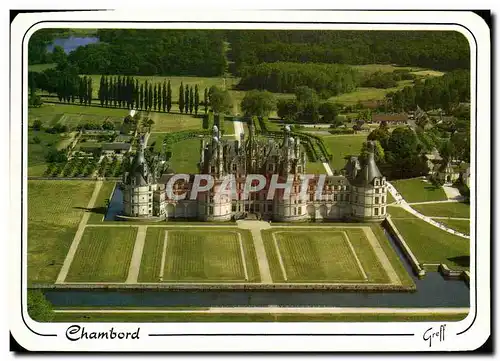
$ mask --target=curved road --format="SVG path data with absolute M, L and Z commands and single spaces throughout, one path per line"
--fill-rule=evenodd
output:
M 470 236 L 464 234 L 460 232 L 454 230 L 436 221 L 431 218 L 424 215 L 412 208 L 410 204 L 406 202 L 399 192 L 395 189 L 393 185 L 387 182 L 387 188 L 400 207 L 419 218 L 430 224 L 447 232 L 463 238 L 470 239 Z M 435 203 L 433 202 L 424 202 L 427 203 Z

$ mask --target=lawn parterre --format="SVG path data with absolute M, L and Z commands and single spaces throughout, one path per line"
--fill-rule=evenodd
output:
M 137 231 L 137 227 L 132 226 L 130 227 L 87 227 L 85 230 L 65 281 L 68 282 L 124 282 L 128 274 L 132 254 L 135 243 Z
M 469 269 L 470 245 L 470 240 L 453 235 L 423 221 L 402 209 L 399 209 L 407 214 L 405 218 L 393 218 L 392 220 L 417 259 L 422 264 L 439 264 L 444 263 L 453 269 Z
M 412 208 L 425 215 L 431 217 L 441 217 L 464 218 L 470 218 L 470 205 L 466 203 L 458 202 L 447 202 L 445 203 L 421 204 L 412 205 Z
M 415 178 L 411 179 L 408 179 L 392 181 L 391 183 L 396 189 L 403 197 L 408 203 L 419 202 L 436 201 L 440 201 L 447 200 L 447 197 L 444 191 L 441 187 L 435 187 L 432 183 L 426 182 L 420 178 Z
M 90 199 L 95 186 L 95 182 L 89 181 L 59 181 L 29 180 L 27 194 L 28 218 L 28 282 L 43 282 L 50 283 L 55 281 L 72 241 L 78 225 Z
M 193 115 L 174 113 L 148 112 L 141 112 L 154 121 L 152 128 L 152 132 L 175 132 L 183 130 L 202 130 L 202 117 L 196 117 Z
M 178 227 L 174 228 L 155 228 L 149 227 L 147 232 L 139 276 L 139 282 L 256 282 L 260 279 L 251 237 L 247 231 L 238 229 L 220 229 L 207 227 L 206 229 L 194 229 Z M 167 232 L 167 240 L 165 249 L 165 232 Z M 164 266 L 162 271 L 162 258 Z
M 389 279 L 373 249 L 366 237 L 362 228 L 352 228 L 332 227 L 328 229 L 322 229 L 313 226 L 309 229 L 294 228 L 292 224 L 286 231 L 274 229 L 261 231 L 263 238 L 273 282 L 310 282 L 325 283 L 348 282 L 388 283 Z M 400 263 L 397 256 L 388 244 L 382 245 L 387 239 L 380 239 L 380 233 L 374 232 L 393 267 L 404 285 L 413 285 L 411 279 Z M 340 240 L 339 234 L 345 232 L 350 243 Z M 281 263 L 283 264 L 288 280 L 284 279 Z M 277 251 L 273 234 L 278 244 L 279 255 Z M 368 277 L 364 280 L 363 273 Z

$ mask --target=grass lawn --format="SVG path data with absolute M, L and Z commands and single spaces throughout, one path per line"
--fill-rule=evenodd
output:
M 163 313 L 93 313 L 80 312 L 82 313 L 55 313 L 53 322 L 72 322 L 76 323 L 87 322 L 417 322 L 440 321 L 460 321 L 467 317 L 467 313 L 455 314 L 441 314 L 437 313 L 421 314 L 410 313 L 406 314 L 335 314 L 328 313 L 322 314 L 271 314 L 267 313 L 257 314 L 221 314 L 213 313 L 209 314 L 185 313 L 173 313 L 169 314 Z
M 322 163 L 320 162 L 312 162 L 306 161 L 306 173 L 311 174 L 326 174 L 326 171 Z
M 108 227 L 104 228 L 98 227 L 90 227 L 85 229 L 84 233 L 66 278 L 65 282 L 124 282 L 128 274 L 129 267 L 137 233 L 137 227 Z
M 105 181 L 102 185 L 93 208 L 92 208 L 88 223 L 92 224 L 93 223 L 99 223 L 103 220 L 107 210 L 106 200 L 111 199 L 112 193 L 115 187 L 116 183 L 109 181 Z
M 197 118 L 192 115 L 170 113 L 150 112 L 148 116 L 150 118 L 155 122 L 152 128 L 152 132 L 175 132 L 183 130 L 202 130 L 202 118 Z
M 28 180 L 28 215 L 28 282 L 42 282 L 51 283 L 55 281 L 72 241 L 78 225 L 94 189 L 95 182 L 87 181 L 56 181 Z
M 420 263 L 434 264 L 445 263 L 452 269 L 469 269 L 470 248 L 470 244 L 469 240 L 453 235 L 423 221 L 409 213 L 401 209 L 406 215 L 405 219 L 394 218 L 393 222 Z M 395 207 L 388 207 L 391 209 Z
M 416 202 L 437 201 L 447 200 L 447 197 L 444 191 L 441 187 L 436 187 L 430 183 L 426 182 L 419 178 L 414 178 L 412 179 L 405 179 L 401 180 L 391 181 L 391 183 L 403 197 L 408 203 Z
M 372 100 L 383 100 L 388 92 L 395 92 L 402 89 L 407 86 L 413 86 L 413 80 L 401 80 L 403 81 L 398 81 L 398 85 L 396 87 L 386 88 L 387 89 L 368 87 L 359 87 L 353 92 L 340 94 L 340 95 L 332 97 L 327 100 L 330 102 L 337 103 L 341 103 L 347 105 L 353 105 L 359 102 L 367 101 Z
M 183 229 L 177 228 L 151 228 L 147 230 L 146 240 L 139 277 L 139 282 L 159 282 L 161 273 L 164 282 L 191 282 L 195 281 L 204 282 L 245 282 L 244 261 L 248 275 L 248 281 L 253 282 L 259 280 L 254 250 L 250 235 L 238 229 L 220 229 L 192 230 L 188 228 Z M 161 267 L 161 262 L 163 255 L 165 232 L 168 232 L 163 273 Z M 246 259 L 242 259 L 238 233 L 241 235 L 243 251 Z
M 392 205 L 394 206 L 388 206 L 387 209 L 387 213 L 390 214 L 393 219 L 396 218 L 405 218 L 414 217 L 414 216 L 401 207 L 397 205 Z
M 468 220 L 445 219 L 444 219 L 436 219 L 434 220 L 445 225 L 452 229 L 453 229 L 464 234 L 469 235 L 470 233 L 470 221 Z
M 48 69 L 55 68 L 57 64 L 55 63 L 48 63 L 44 64 L 36 64 L 28 65 L 28 71 L 33 72 L 42 72 Z
M 395 200 L 392 195 L 388 190 L 387 193 L 387 204 L 389 204 L 395 202 Z
M 76 104 L 52 103 L 44 103 L 40 108 L 29 108 L 28 113 L 28 121 L 29 125 L 32 125 L 35 119 L 39 119 L 42 123 L 44 127 L 49 127 L 58 123 L 66 125 L 71 128 L 74 128 L 80 124 L 86 122 L 97 123 L 101 123 L 105 120 L 111 120 L 117 127 L 121 124 L 124 118 L 129 112 L 127 109 L 107 108 L 92 106 L 81 106 Z
M 322 137 L 323 140 L 326 147 L 333 155 L 333 160 L 329 162 L 333 170 L 338 170 L 342 169 L 346 165 L 346 161 L 345 157 L 351 155 L 359 156 L 361 149 L 362 145 L 366 140 L 367 134 L 361 135 L 349 135 L 327 136 Z
M 383 283 L 389 280 L 378 259 L 364 234 L 363 229 L 333 228 L 329 230 L 312 228 L 307 230 L 296 228 L 287 229 L 287 231 L 278 231 L 274 229 L 262 231 L 265 248 L 274 282 L 379 282 Z M 341 231 L 345 231 L 360 263 L 367 276 L 367 280 L 365 280 L 355 257 L 347 241 L 342 235 Z M 275 243 L 273 237 L 273 233 L 275 237 L 288 280 L 285 281 Z
M 199 173 L 197 165 L 200 160 L 200 139 L 196 138 L 188 139 L 176 143 L 172 145 L 172 155 L 169 161 L 174 171 L 178 173 Z
M 414 205 L 411 207 L 423 214 L 427 216 L 434 217 L 441 217 L 464 218 L 470 218 L 470 205 L 465 203 L 459 202 L 449 202 L 445 203 L 423 204 Z
M 28 176 L 43 176 L 46 169 L 47 169 L 46 156 L 50 149 L 61 149 L 65 147 L 72 138 L 72 134 L 62 133 L 64 134 L 50 134 L 43 131 L 36 131 L 29 129 L 28 132 Z M 39 144 L 34 142 L 35 137 L 39 139 Z

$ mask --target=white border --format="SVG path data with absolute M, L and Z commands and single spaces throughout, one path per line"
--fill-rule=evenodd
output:
M 27 349 L 45 351 L 63 350 L 98 351 L 112 350 L 127 351 L 250 351 L 356 351 L 419 350 L 426 351 L 475 349 L 483 344 L 490 333 L 490 168 L 490 31 L 481 18 L 471 12 L 428 12 L 306 11 L 249 11 L 245 12 L 145 11 L 129 11 L 73 12 L 22 14 L 17 16 L 11 24 L 11 66 L 10 203 L 11 225 L 9 256 L 10 265 L 10 329 L 17 342 Z M 27 168 L 27 156 L 22 165 L 19 147 L 21 140 L 21 101 L 25 106 L 24 114 L 26 115 L 27 91 L 21 100 L 20 74 L 24 65 L 25 83 L 27 76 L 27 60 L 21 61 L 21 46 L 23 36 L 30 26 L 23 46 L 26 54 L 26 42 L 34 31 L 44 27 L 64 27 L 207 28 L 334 29 L 455 30 L 461 32 L 471 43 L 471 92 L 474 99 L 476 75 L 478 80 L 477 102 L 471 101 L 472 116 L 471 127 L 476 123 L 474 116 L 477 107 L 477 131 L 481 141 L 477 143 L 478 159 L 474 155 L 475 140 L 472 138 L 472 164 L 476 164 L 480 177 L 471 177 L 471 190 L 477 189 L 477 200 L 471 200 L 471 219 L 477 218 L 477 228 L 471 225 L 471 241 L 477 236 L 480 247 L 471 249 L 471 264 L 477 252 L 477 270 L 471 265 L 471 313 L 465 320 L 447 324 L 446 342 L 434 343 L 431 350 L 421 336 L 430 327 L 439 327 L 440 323 L 219 323 L 189 323 L 141 324 L 141 338 L 135 341 L 97 340 L 70 342 L 64 335 L 69 323 L 40 324 L 24 316 L 30 328 L 40 333 L 56 333 L 58 337 L 40 337 L 28 330 L 21 318 L 21 303 L 19 297 L 21 284 L 26 288 L 26 279 L 20 280 L 19 267 L 22 261 L 26 266 L 26 254 L 20 257 L 20 223 L 21 205 L 26 216 L 27 204 L 20 205 L 21 187 L 27 188 L 27 178 L 20 179 L 21 167 Z M 398 25 L 252 24 L 112 24 L 108 26 L 86 23 L 74 24 L 73 20 L 180 21 L 296 21 L 327 22 L 331 21 L 354 22 L 395 22 L 404 24 Z M 415 333 L 412 337 L 333 336 L 232 336 L 199 337 L 195 336 L 147 337 L 147 333 L 221 333 L 225 334 L 272 333 L 286 334 L 293 333 Z M 112 326 L 119 330 L 135 330 L 137 324 L 88 324 L 84 326 L 91 331 L 106 331 Z M 459 25 L 436 26 L 430 23 L 456 23 L 467 27 L 476 38 L 479 57 L 475 59 L 475 44 L 470 33 Z M 64 23 L 31 25 L 42 20 L 60 20 Z M 455 334 L 471 325 L 475 309 L 477 316 L 471 328 L 460 336 Z M 404 25 L 409 22 L 424 22 L 426 26 Z M 26 248 L 26 220 L 23 231 L 24 250 Z M 476 202 L 481 205 L 477 215 L 473 213 Z M 474 302 L 476 288 L 479 305 Z M 26 141 L 23 147 L 25 156 L 27 147 Z M 477 60 L 478 75 L 474 74 Z

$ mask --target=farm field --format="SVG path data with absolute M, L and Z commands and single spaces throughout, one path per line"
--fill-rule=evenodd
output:
M 453 229 L 464 234 L 469 235 L 470 233 L 470 221 L 468 220 L 445 219 L 444 219 L 436 219 L 434 220 L 445 225 L 452 229 Z
M 200 160 L 200 139 L 196 138 L 188 139 L 176 143 L 172 145 L 172 155 L 169 162 L 174 171 L 178 173 L 199 173 L 197 165 Z
M 446 203 L 420 204 L 412 205 L 412 208 L 423 214 L 427 216 L 434 217 L 441 217 L 464 218 L 470 218 L 470 205 L 465 203 L 459 202 L 448 202 Z
M 339 170 L 343 168 L 347 162 L 345 157 L 350 155 L 359 156 L 361 149 L 362 145 L 366 140 L 367 134 L 360 135 L 338 135 L 326 136 L 322 137 L 324 143 L 326 147 L 333 155 L 333 159 L 330 163 L 332 170 Z
M 115 187 L 116 183 L 111 181 L 105 181 L 102 185 L 96 200 L 93 208 L 92 208 L 90 216 L 87 223 L 91 224 L 94 223 L 99 223 L 103 220 L 107 210 L 106 200 L 111 199 L 112 193 Z
M 27 215 L 28 223 L 28 282 L 43 282 L 50 283 L 55 281 L 72 241 L 78 225 L 94 189 L 95 182 L 87 181 L 60 181 L 28 180 L 27 201 L 28 211 Z
M 390 182 L 403 197 L 408 203 L 416 202 L 420 202 L 437 201 L 448 200 L 444 191 L 441 187 L 436 187 L 432 184 L 428 182 L 424 182 L 421 178 L 415 178 L 411 179 L 397 180 Z
M 139 277 L 139 282 L 254 282 L 259 280 L 253 245 L 249 234 L 241 230 L 235 229 L 192 229 L 175 227 L 177 228 L 148 228 Z M 165 249 L 165 235 L 167 231 L 167 241 Z
M 137 233 L 137 227 L 106 227 L 105 228 L 91 227 L 86 228 L 66 278 L 65 282 L 124 282 L 127 276 Z
M 393 218 L 393 222 L 420 263 L 425 263 L 434 264 L 445 263 L 452 269 L 469 269 L 470 248 L 470 244 L 469 240 L 453 235 L 423 221 L 400 208 L 400 211 L 406 213 L 406 217 Z M 390 213 L 394 207 L 387 207 Z
M 368 241 L 362 229 L 335 227 L 328 229 L 311 228 L 306 230 L 291 226 L 284 231 L 278 231 L 274 229 L 262 231 L 264 243 L 272 277 L 274 282 L 311 282 L 326 283 L 347 282 L 388 283 L 389 279 L 372 247 Z M 404 284 L 411 284 L 411 280 L 403 266 L 394 252 L 387 243 L 383 248 L 391 263 Z M 380 235 L 376 233 L 380 243 Z
M 328 98 L 328 101 L 334 103 L 339 103 L 347 105 L 354 105 L 360 102 L 374 100 L 383 100 L 388 93 L 397 91 L 402 89 L 407 86 L 413 86 L 413 80 L 403 80 L 398 82 L 398 86 L 384 89 L 380 88 L 366 87 L 359 87 L 353 92 L 340 94 L 340 95 Z

